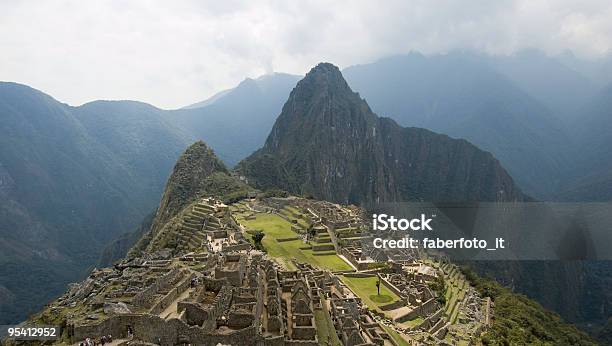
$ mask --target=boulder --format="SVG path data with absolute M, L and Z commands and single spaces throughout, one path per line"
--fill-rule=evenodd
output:
M 125 303 L 121 302 L 116 303 L 112 303 L 106 302 L 108 303 L 105 303 L 103 308 L 105 314 L 110 315 L 123 314 L 127 314 L 131 313 L 131 311 L 127 305 Z

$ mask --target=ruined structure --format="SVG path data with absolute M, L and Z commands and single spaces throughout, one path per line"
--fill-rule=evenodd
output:
M 418 254 L 401 250 L 394 252 L 375 252 L 364 244 L 370 233 L 358 208 L 293 197 L 287 198 L 253 199 L 230 206 L 208 196 L 192 203 L 166 224 L 150 241 L 146 251 L 117 263 L 113 268 L 97 269 L 83 282 L 71 286 L 67 293 L 49 305 L 36 319 L 41 322 L 64 325 L 63 338 L 71 343 L 110 334 L 117 340 L 162 345 L 291 345 L 312 346 L 332 343 L 359 345 L 440 344 L 472 340 L 489 324 L 492 308 L 490 300 L 484 300 L 460 278 L 460 273 L 450 264 L 419 260 Z M 240 223 L 267 214 L 277 215 L 291 226 L 292 237 L 269 239 L 275 242 L 303 242 L 298 251 L 311 251 L 313 256 L 336 254 L 353 270 L 332 272 L 290 257 L 279 258 L 254 249 L 249 229 Z M 392 301 L 373 305 L 372 298 L 349 282 L 360 279 L 376 281 L 395 297 Z M 448 281 L 450 302 L 444 304 L 429 285 L 441 276 Z

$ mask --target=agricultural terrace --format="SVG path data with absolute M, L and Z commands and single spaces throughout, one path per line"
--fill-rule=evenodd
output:
M 307 263 L 318 267 L 332 271 L 347 271 L 353 268 L 338 256 L 334 251 L 328 251 L 315 253 L 311 248 L 310 244 L 304 242 L 301 235 L 294 232 L 291 228 L 291 223 L 276 214 L 268 213 L 256 213 L 254 219 L 246 219 L 244 213 L 238 213 L 237 219 L 247 230 L 247 238 L 252 240 L 252 233 L 260 229 L 265 235 L 262 244 L 269 255 L 276 258 L 290 270 L 296 269 L 291 260 L 294 259 L 299 262 Z
M 368 277 L 354 277 L 343 275 L 340 279 L 357 295 L 358 295 L 369 308 L 375 310 L 380 311 L 379 306 L 388 304 L 399 300 L 400 298 L 381 283 L 380 288 L 380 295 L 377 294 L 377 288 L 376 283 L 378 279 L 376 276 Z

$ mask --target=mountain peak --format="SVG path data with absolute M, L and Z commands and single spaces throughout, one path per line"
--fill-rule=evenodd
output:
M 311 69 L 309 73 L 307 74 L 318 73 L 340 74 L 341 74 L 339 68 L 331 63 L 325 62 L 321 62 Z
M 302 80 L 300 80 L 291 95 L 294 98 L 300 100 L 310 99 L 317 96 L 332 94 L 353 94 L 353 93 L 338 67 L 330 63 L 319 63 L 308 72 Z
M 213 150 L 202 141 L 197 141 L 187 148 L 176 163 L 172 173 L 167 182 L 160 205 L 158 209 L 153 228 L 158 228 L 175 215 L 185 206 L 198 198 L 202 197 L 202 192 L 205 188 L 205 179 L 215 172 L 229 173 L 227 169 L 214 153 Z
M 331 63 L 319 63 L 308 72 L 303 79 L 299 81 L 291 93 L 290 97 L 285 106 L 289 106 L 289 108 L 283 108 L 283 112 L 279 118 L 285 118 L 282 114 L 291 113 L 295 114 L 298 113 L 308 116 L 340 117 L 347 114 L 336 114 L 333 109 L 343 110 L 353 107 L 361 107 L 364 102 L 350 87 L 344 78 L 339 68 Z M 327 108 L 327 112 L 321 111 Z
M 330 63 L 323 62 L 318 64 L 309 71 L 301 82 L 301 83 L 306 84 L 313 84 L 318 86 L 325 85 L 343 86 L 348 88 L 348 85 L 344 79 L 340 70 L 338 67 Z

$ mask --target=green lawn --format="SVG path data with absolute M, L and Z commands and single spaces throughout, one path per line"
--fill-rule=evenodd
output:
M 371 300 L 376 303 L 381 304 L 389 303 L 393 301 L 393 299 L 391 296 L 387 295 L 382 295 L 384 294 L 378 295 L 379 294 L 369 295 L 370 300 Z
M 315 310 L 314 313 L 317 333 L 319 344 L 325 345 L 329 345 L 340 346 L 342 345 L 336 333 L 334 326 L 328 313 L 324 310 Z
M 424 322 L 424 318 L 419 316 L 411 320 L 406 321 L 400 324 L 405 328 L 411 328 L 416 326 Z
M 277 215 L 261 213 L 256 215 L 256 219 L 252 220 L 239 219 L 239 222 L 245 226 L 250 230 L 262 230 L 266 235 L 262 243 L 270 256 L 278 258 L 290 269 L 296 269 L 289 259 L 295 259 L 300 262 L 308 263 L 319 267 L 333 271 L 337 271 L 352 270 L 351 266 L 335 254 L 315 256 L 312 250 L 303 250 L 299 248 L 309 246 L 301 240 L 278 242 L 275 239 L 284 238 L 291 238 L 299 235 L 291 230 L 291 223 Z M 252 238 L 249 234 L 247 237 Z
M 304 229 L 308 229 L 309 225 L 306 220 L 302 217 L 303 214 L 297 208 L 290 206 L 285 206 L 284 208 L 280 210 L 280 212 L 289 218 L 293 220 L 293 219 L 297 220 L 298 224 Z M 294 214 L 299 215 L 298 217 L 294 216 Z
M 374 309 L 378 309 L 378 306 L 390 303 L 399 300 L 400 298 L 381 283 L 380 288 L 380 297 L 375 298 L 375 300 L 382 301 L 382 297 L 386 296 L 385 303 L 378 303 L 371 298 L 371 296 L 377 296 L 377 289 L 376 285 L 377 277 L 369 277 L 361 278 L 355 277 L 341 276 L 342 281 L 358 295 L 369 308 Z
M 408 342 L 399 334 L 394 330 L 386 326 L 382 325 L 383 328 L 398 345 L 403 346 L 409 346 Z
M 466 292 L 466 288 L 465 290 L 466 282 L 460 276 L 457 270 L 453 267 L 450 271 L 450 276 L 447 276 L 445 296 L 446 297 L 445 312 L 451 322 L 451 323 L 455 323 L 457 319 L 459 310 L 457 305 L 464 299 Z

